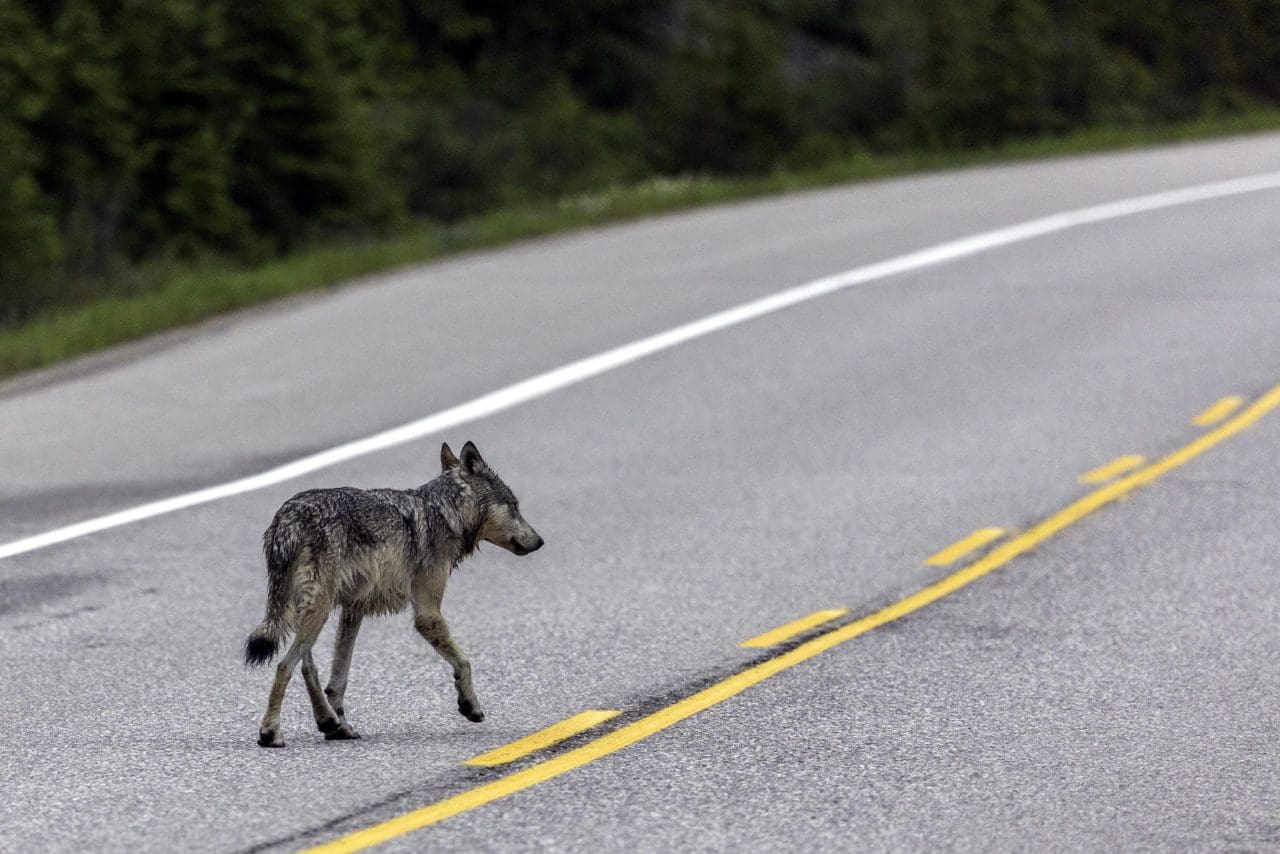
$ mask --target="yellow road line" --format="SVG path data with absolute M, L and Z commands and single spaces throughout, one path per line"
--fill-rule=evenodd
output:
M 1230 420 L 1156 462 L 1092 492 L 1003 543 L 973 563 L 883 609 L 810 640 L 785 653 L 748 668 L 667 707 L 572 750 L 448 798 L 312 848 L 309 852 L 352 852 L 366 849 L 531 787 L 623 749 L 742 692 L 748 688 L 873 629 L 925 607 L 1019 557 L 1090 514 L 1193 459 L 1252 425 L 1280 404 L 1280 386 L 1276 386 Z
M 740 648 L 751 648 L 770 647 L 814 627 L 849 613 L 847 608 L 834 609 L 821 610 L 749 639 L 738 644 Z
M 1228 416 L 1244 403 L 1243 397 L 1233 395 L 1222 398 L 1201 412 L 1192 419 L 1194 426 L 1207 427 L 1217 423 Z
M 464 765 L 490 767 L 505 764 L 551 746 L 619 715 L 621 711 L 611 710 L 587 710 L 515 741 L 465 761 Z
M 953 563 L 962 557 L 979 548 L 990 543 L 1004 535 L 1004 529 L 997 527 L 987 527 L 975 531 L 964 538 L 936 553 L 924 561 L 925 565 L 938 566 L 944 566 Z
M 1111 480 L 1121 474 L 1144 464 L 1146 460 L 1143 455 L 1129 455 L 1119 457 L 1080 476 L 1079 482 L 1083 484 L 1100 484 Z

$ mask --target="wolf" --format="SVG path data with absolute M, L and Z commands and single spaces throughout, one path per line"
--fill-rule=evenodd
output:
M 318 728 L 329 741 L 360 738 L 347 721 L 344 700 L 353 645 L 364 616 L 397 613 L 412 604 L 415 629 L 452 668 L 460 714 L 476 723 L 486 717 L 475 694 L 470 663 L 453 639 L 439 608 L 452 570 L 485 540 L 518 555 L 528 555 L 545 545 L 543 539 L 523 518 L 515 495 L 485 461 L 476 446 L 468 440 L 458 458 L 446 442 L 441 449 L 441 474 L 417 489 L 360 489 L 349 487 L 305 490 L 287 501 L 279 508 L 262 538 L 268 577 L 266 616 L 245 642 L 244 657 L 246 665 L 263 665 L 274 657 L 282 640 L 292 631 L 295 638 L 278 665 L 257 741 L 264 748 L 284 747 L 279 718 L 286 688 L 299 661 Z M 332 611 L 342 607 L 329 682 L 322 691 L 311 649 Z

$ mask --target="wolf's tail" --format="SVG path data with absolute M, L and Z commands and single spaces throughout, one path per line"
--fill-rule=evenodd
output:
M 295 567 L 303 549 L 294 535 L 294 525 L 282 524 L 278 514 L 264 534 L 263 546 L 268 572 L 268 593 L 266 613 L 263 620 L 252 632 L 245 643 L 244 656 L 246 665 L 255 666 L 267 663 L 276 655 L 281 641 L 290 630 L 290 598 Z

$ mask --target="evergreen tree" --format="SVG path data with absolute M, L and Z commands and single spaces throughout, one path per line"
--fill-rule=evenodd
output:
M 251 216 L 255 232 L 273 247 L 291 247 L 332 229 L 386 220 L 398 212 L 398 200 L 379 171 L 376 146 L 350 80 L 341 79 L 329 50 L 323 4 L 284 0 L 263 0 L 259 2 L 228 4 L 229 72 L 237 87 L 239 134 L 232 154 L 237 167 L 232 198 Z
M 123 0 L 119 14 L 122 71 L 134 121 L 146 131 L 138 147 L 138 200 L 129 229 L 129 253 L 137 258 L 169 249 L 185 255 L 207 250 L 235 253 L 253 243 L 250 216 L 231 196 L 237 167 L 232 157 L 244 126 L 239 104 L 240 93 L 228 67 L 229 35 L 225 17 L 225 4 L 216 0 Z
M 40 158 L 27 128 L 45 109 L 50 57 L 46 40 L 24 8 L 15 2 L 0 0 L 0 29 L 7 37 L 0 40 L 0 159 L 0 324 L 29 316 L 55 295 L 60 285 L 56 273 L 62 259 L 53 200 L 43 192 L 35 177 Z
M 759 172 L 768 168 L 797 138 L 793 105 L 785 78 L 780 33 L 749 7 L 731 5 L 686 8 L 687 14 L 676 21 L 674 44 L 644 114 L 653 162 L 663 171 L 702 170 L 725 172 Z
M 136 193 L 137 141 L 143 131 L 133 120 L 122 81 L 119 45 L 116 35 L 105 23 L 97 3 L 68 0 L 54 19 L 50 41 L 51 87 L 48 101 L 32 125 L 35 141 L 43 153 L 39 182 L 58 199 L 59 226 L 66 249 L 66 273 L 75 289 L 86 290 L 92 280 L 106 277 L 120 260 L 118 239 Z

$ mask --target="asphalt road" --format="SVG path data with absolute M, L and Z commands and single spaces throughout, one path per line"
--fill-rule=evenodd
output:
M 849 608 L 847 620 L 875 613 L 967 565 L 925 566 L 924 559 L 979 527 L 1001 526 L 1012 543 L 1099 488 L 1077 478 L 1122 454 L 1157 460 L 1215 431 L 1190 419 L 1225 395 L 1255 401 L 1280 382 L 1280 189 L 1111 218 L 852 288 L 716 332 L 480 420 L 266 488 L 0 560 L 0 713 L 9 725 L 0 753 L 0 850 L 290 850 L 321 844 L 502 779 L 508 773 L 459 763 L 589 708 L 623 712 L 599 733 L 630 726 L 769 657 L 738 642 L 820 609 Z M 384 850 L 1280 850 L 1280 557 L 1280 410 L 1043 538 L 972 583 L 591 762 L 386 842 Z M 1271 136 L 914 177 L 739 204 L 524 244 L 354 283 L 0 386 L 0 543 L 248 474 L 430 414 L 546 370 L 822 276 L 1053 213 L 1170 189 L 1280 170 L 1280 136 Z M 265 585 L 257 540 L 276 506 L 299 489 L 325 485 L 413 486 L 435 474 L 439 442 L 474 440 L 511 486 L 548 546 L 525 559 L 489 547 L 455 572 L 444 607 L 455 636 L 470 655 L 488 720 L 475 726 L 456 714 L 448 671 L 400 616 L 365 623 L 346 706 L 362 741 L 328 743 L 314 730 L 300 677 L 285 702 L 283 751 L 254 745 L 270 676 L 239 665 L 240 646 L 261 615 Z M 520 770 L 594 742 L 589 733 L 510 766 Z

